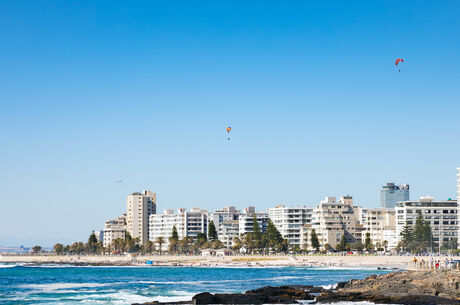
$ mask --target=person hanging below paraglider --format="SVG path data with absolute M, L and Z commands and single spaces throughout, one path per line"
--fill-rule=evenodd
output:
M 404 60 L 400 58 L 398 58 L 395 63 L 395 66 L 400 67 L 398 66 L 401 62 L 404 63 Z M 398 72 L 401 72 L 401 69 L 398 69 Z
M 228 140 L 230 140 L 230 139 L 229 135 L 232 128 L 231 127 L 227 127 L 226 130 L 226 131 L 228 135 Z

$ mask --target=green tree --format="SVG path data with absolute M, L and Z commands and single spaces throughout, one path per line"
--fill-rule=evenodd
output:
M 384 240 L 382 246 L 383 244 L 383 246 L 386 252 L 388 249 L 388 241 L 386 240 Z
M 373 249 L 372 240 L 371 242 L 370 234 L 368 231 L 366 234 L 365 243 L 366 244 L 364 244 L 367 251 L 369 251 Z
M 155 249 L 155 245 L 153 241 L 148 240 L 142 248 L 143 252 L 147 254 L 149 254 L 153 253 Z
M 311 247 L 317 250 L 318 251 L 319 251 L 320 245 L 317 235 L 314 229 L 312 229 L 311 234 L 311 239 L 310 237 L 311 243 Z
M 32 250 L 33 253 L 36 254 L 40 252 L 41 252 L 42 248 L 41 246 L 37 245 L 33 247 Z
M 423 240 L 425 241 L 426 247 L 427 248 L 431 247 L 432 243 L 432 238 L 433 238 L 432 234 L 432 230 L 430 225 L 428 221 L 426 221 L 424 222 L 423 231 Z
M 244 235 L 243 242 L 243 246 L 245 247 L 246 251 L 246 253 L 252 253 L 254 249 L 254 242 L 253 233 L 249 232 L 248 232 Z
M 265 242 L 264 243 L 268 250 L 269 252 L 270 250 L 275 251 L 280 250 L 281 246 L 282 246 L 283 238 L 281 234 L 269 218 L 266 232 L 264 235 Z
M 239 252 L 239 251 L 242 247 L 242 243 L 241 239 L 237 236 L 238 237 L 234 237 L 233 242 L 232 250 L 233 249 L 235 251 Z
M 406 225 L 403 229 L 401 233 L 401 238 L 400 247 L 404 250 L 402 251 L 407 251 L 408 249 L 409 244 L 411 244 L 414 239 L 413 231 L 411 226 L 410 225 Z
M 195 243 L 196 248 L 199 249 L 206 245 L 207 241 L 207 239 L 206 234 L 202 233 L 198 233 L 197 236 Z
M 64 252 L 64 246 L 62 244 L 58 243 L 56 243 L 53 248 L 54 252 L 59 255 L 62 255 Z
M 171 237 L 169 239 L 169 251 L 172 253 L 176 253 L 178 249 L 179 243 L 179 239 L 177 230 L 175 224 L 172 229 Z
M 262 248 L 262 233 L 257 219 L 256 214 L 254 214 L 253 219 L 253 232 L 254 244 L 254 248 L 258 250 L 261 248 Z
M 95 234 L 93 233 L 89 236 L 88 241 L 88 242 L 86 246 L 87 253 L 92 254 L 98 253 L 97 252 L 99 247 L 99 243 L 98 242 Z
M 218 234 L 215 226 L 213 221 L 211 221 L 208 226 L 208 235 L 209 241 L 213 241 L 218 240 Z
M 159 236 L 161 237 L 157 237 L 155 241 L 156 244 L 158 244 L 158 251 L 161 256 L 162 252 L 162 246 L 164 243 L 165 242 L 163 237 Z
M 363 251 L 365 247 L 363 243 L 361 241 L 357 241 L 357 242 L 351 244 L 351 249 L 355 250 L 359 252 L 362 252 Z
M 418 212 L 418 214 L 415 225 L 414 236 L 414 240 L 417 242 L 421 243 L 425 242 L 425 222 L 421 212 Z
M 337 245 L 336 250 L 339 251 L 346 251 L 347 247 L 347 244 L 345 234 L 343 234 L 341 238 L 341 240 L 339 244 Z

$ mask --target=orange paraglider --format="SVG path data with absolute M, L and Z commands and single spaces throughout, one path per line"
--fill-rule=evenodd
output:
M 226 130 L 226 131 L 228 135 L 228 140 L 230 140 L 229 134 L 232 128 L 231 127 L 227 127 Z
M 400 58 L 398 58 L 397 60 L 396 58 L 395 65 L 396 66 L 398 66 L 400 62 L 404 63 L 404 60 Z M 402 72 L 400 71 L 402 70 L 398 69 L 399 72 Z

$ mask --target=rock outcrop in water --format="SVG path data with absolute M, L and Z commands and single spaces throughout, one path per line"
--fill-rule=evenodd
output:
M 196 295 L 192 298 L 192 301 L 185 302 L 163 303 L 155 302 L 143 303 L 143 305 L 152 304 L 159 304 L 163 305 L 170 304 L 293 304 L 297 303 L 297 300 L 313 300 L 315 296 L 311 293 L 319 293 L 324 290 L 320 287 L 307 286 L 297 285 L 288 286 L 272 287 L 269 286 L 247 291 L 245 293 L 223 294 L 212 294 L 208 292 L 204 292 Z M 132 304 L 135 305 L 141 305 L 139 304 Z
M 396 272 L 379 276 L 373 275 L 361 280 L 352 280 L 340 283 L 332 290 L 326 290 L 320 287 L 306 286 L 295 286 L 265 287 L 241 293 L 229 294 L 213 294 L 206 292 L 195 295 L 191 301 L 186 302 L 164 303 L 154 302 L 144 303 L 144 305 L 151 304 L 239 304 L 293 304 L 303 300 L 315 300 L 311 303 L 332 303 L 344 301 L 354 302 L 365 301 L 373 302 L 377 304 L 410 304 L 414 305 L 449 304 L 460 305 L 460 272 L 451 270 L 443 272 L 423 271 L 414 271 Z
M 316 297 L 316 303 L 332 303 L 342 301 L 368 301 L 380 304 L 412 304 L 416 305 L 439 304 L 460 304 L 460 273 L 457 271 L 435 272 L 431 271 L 408 271 L 404 272 L 397 272 L 379 276 L 374 275 L 362 280 L 350 280 L 349 282 L 341 283 L 336 290 L 326 291 Z

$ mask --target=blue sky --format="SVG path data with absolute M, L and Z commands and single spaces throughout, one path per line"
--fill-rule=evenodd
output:
M 0 3 L 0 209 L 0 244 L 51 244 L 86 239 L 92 229 L 102 228 L 105 220 L 116 217 L 124 211 L 126 194 L 148 188 L 158 192 L 158 209 L 198 206 L 211 210 L 231 204 L 240 208 L 254 204 L 261 210 L 279 203 L 314 206 L 325 196 L 353 195 L 357 204 L 367 207 L 379 206 L 379 187 L 390 181 L 410 184 L 412 200 L 426 194 L 441 199 L 455 196 L 455 167 L 460 166 L 459 116 L 460 44 L 460 3 L 456 1 L 251 1 L 186 1 L 182 2 L 166 1 L 5 1 Z M 406 60 L 400 73 L 393 64 L 398 56 Z M 227 141 L 225 127 L 232 126 L 231 140 Z

